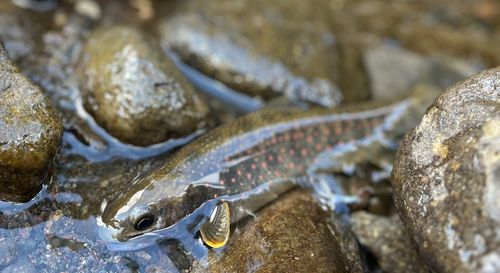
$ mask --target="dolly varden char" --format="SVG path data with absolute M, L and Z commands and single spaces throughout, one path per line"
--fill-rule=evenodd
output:
M 133 182 L 129 190 L 107 204 L 102 216 L 102 221 L 106 227 L 107 237 L 120 242 L 125 242 L 140 235 L 172 226 L 201 207 L 209 200 L 215 199 L 219 202 L 227 202 L 231 213 L 231 224 L 255 211 L 297 185 L 294 178 L 303 177 L 312 166 L 319 166 L 330 171 L 340 171 L 339 167 L 345 162 L 355 163 L 366 160 L 379 150 L 380 144 L 403 134 L 414 126 L 422 117 L 427 107 L 437 95 L 433 88 L 420 88 L 408 97 L 384 103 L 372 102 L 345 105 L 332 109 L 316 107 L 306 111 L 295 109 L 263 109 L 208 132 L 184 147 L 165 161 L 163 165 L 144 177 Z M 146 218 L 145 225 L 137 225 L 141 220 Z

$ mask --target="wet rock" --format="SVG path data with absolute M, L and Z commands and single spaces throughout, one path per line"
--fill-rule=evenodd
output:
M 44 227 L 44 233 L 47 238 L 47 242 L 54 248 L 66 246 L 72 250 L 81 250 L 84 248 L 83 243 L 91 243 L 97 237 L 96 222 L 94 217 L 90 217 L 85 220 L 76 220 L 68 217 L 64 217 L 64 212 L 60 210 L 53 213 L 51 215 Z
M 209 251 L 210 272 L 245 272 L 255 270 L 259 272 L 363 272 L 356 242 L 351 231 L 340 223 L 338 218 L 330 219 L 306 190 L 296 190 L 285 195 L 275 202 L 261 210 L 255 219 L 249 218 L 235 233 L 230 239 L 227 246 L 220 256 L 213 251 Z
M 372 94 L 373 98 L 379 100 L 388 100 L 399 94 L 401 95 L 407 93 L 422 78 L 424 74 L 430 67 L 430 62 L 425 57 L 404 49 L 395 46 L 385 45 L 381 45 L 366 50 L 364 62 L 370 79 Z
M 12 202 L 25 202 L 33 198 L 41 188 L 43 182 L 47 179 L 55 155 L 59 147 L 63 131 L 62 123 L 52 105 L 44 96 L 39 87 L 34 84 L 14 67 L 3 48 L 0 45 L 0 128 L 3 128 L 0 132 L 0 200 Z
M 166 255 L 160 255 L 160 257 L 158 261 L 145 267 L 145 272 L 150 273 L 171 272 L 183 272 L 176 267 L 170 258 Z M 161 254 L 161 251 L 158 253 Z M 200 271 L 203 272 L 205 271 Z
M 36 46 L 40 41 L 40 33 L 48 26 L 42 22 L 48 17 L 19 7 L 13 4 L 14 1 L 0 1 L 0 39 L 5 49 L 8 53 L 11 59 L 17 63 L 23 58 L 34 52 L 37 47 Z
M 33 273 L 38 272 L 35 267 L 29 260 L 25 258 L 22 258 L 18 260 L 13 264 L 5 268 L 0 272 L 5 273 L 13 273 L 20 272 L 29 273 Z
M 209 121 L 209 108 L 203 99 L 173 64 L 154 39 L 132 28 L 117 26 L 97 29 L 92 33 L 83 49 L 78 71 L 81 75 L 80 86 L 85 108 L 108 133 L 124 142 L 139 146 L 146 146 L 165 141 L 170 138 L 181 137 L 194 132 L 198 129 L 206 128 Z
M 16 258 L 17 252 L 17 245 L 13 242 L 5 240 L 1 240 L 3 241 L 0 241 L 0 266 L 4 266 L 8 265 Z M 4 239 L 6 238 L 1 238 Z
M 475 75 L 446 90 L 430 107 L 420 125 L 406 135 L 398 152 L 392 176 L 395 202 L 403 223 L 419 252 L 431 270 L 437 272 L 498 272 L 500 268 L 500 232 L 498 228 L 500 219 L 499 187 L 500 147 L 500 92 L 500 68 L 495 68 Z
M 332 27 L 331 9 L 329 1 L 295 1 L 291 7 L 288 1 L 237 1 L 217 0 L 208 5 L 203 1 L 192 1 L 185 3 L 175 15 L 165 21 L 159 28 L 163 43 L 173 49 L 190 66 L 240 92 L 268 99 L 282 93 L 293 101 L 303 100 L 331 107 L 337 105 L 340 99 L 339 90 L 343 93 L 346 101 L 362 100 L 368 98 L 367 80 L 361 68 L 361 57 L 349 50 L 357 49 L 357 45 L 346 39 L 337 40 Z
M 389 218 L 368 213 L 364 211 L 359 211 L 351 215 L 352 223 L 352 229 L 356 235 L 361 244 L 369 250 L 376 258 L 381 268 L 385 272 L 429 272 L 426 266 L 413 247 L 410 240 L 399 219 L 398 215 Z

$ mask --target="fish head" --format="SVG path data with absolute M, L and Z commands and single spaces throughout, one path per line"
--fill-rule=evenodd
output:
M 177 185 L 184 184 L 179 182 L 179 175 L 170 175 L 159 181 L 156 180 L 143 182 L 133 183 L 128 192 L 120 194 L 108 203 L 104 202 L 102 206 L 102 212 L 99 221 L 100 230 L 99 231 L 100 236 L 105 242 L 112 243 L 124 243 L 147 234 L 149 236 L 156 231 L 172 226 L 185 217 L 188 213 L 184 205 L 185 190 L 179 190 Z M 141 187 L 136 185 L 147 184 Z

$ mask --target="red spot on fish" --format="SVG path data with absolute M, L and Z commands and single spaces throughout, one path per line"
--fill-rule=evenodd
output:
M 365 137 L 370 137 L 373 135 L 369 132 L 368 131 L 365 135 Z
M 251 174 L 247 174 L 247 176 L 250 180 L 251 177 Z
M 301 147 L 300 143 L 296 143 L 295 146 L 296 149 L 299 149 Z
M 214 194 L 214 198 L 217 198 L 217 194 Z
M 312 136 L 308 136 L 307 138 L 307 142 L 312 142 L 313 141 L 313 137 Z
M 273 182 L 271 182 L 270 181 L 269 186 L 272 186 L 273 184 Z
M 283 136 L 279 136 L 278 139 L 278 141 L 282 142 L 284 139 L 284 137 Z
M 302 132 L 300 133 L 299 134 L 299 138 L 303 139 L 305 136 L 306 135 Z
M 329 136 L 330 135 L 330 131 L 328 128 L 326 130 L 325 128 L 323 132 L 325 136 Z
M 235 200 L 234 197 L 231 201 L 232 202 L 236 201 Z
M 286 151 L 286 149 L 285 148 L 281 148 L 280 151 L 281 153 L 285 153 Z
M 290 135 L 285 135 L 285 141 L 289 141 L 290 139 Z
M 263 168 L 266 168 L 267 167 L 267 163 L 265 162 L 263 162 L 262 165 Z
M 295 153 L 296 152 L 292 149 L 289 151 L 290 155 L 294 155 Z
M 251 154 L 252 152 L 252 150 L 251 149 L 247 149 L 247 154 Z
M 271 155 L 268 157 L 269 161 L 273 161 L 274 157 Z
M 256 167 L 255 163 L 254 165 L 253 163 L 251 166 L 252 169 L 255 169 Z
M 263 176 L 261 175 L 260 174 L 259 179 L 263 180 Z
M 344 142 L 343 141 L 339 141 L 338 144 L 339 146 L 343 146 L 344 144 Z
M 223 202 L 227 201 L 225 199 L 221 199 L 222 203 Z
M 278 161 L 281 162 L 283 161 L 283 157 L 282 156 L 278 156 Z
M 356 142 L 355 141 L 355 138 L 351 138 L 350 141 L 352 143 Z
M 219 168 L 220 168 L 220 164 L 217 164 L 216 167 Z
M 314 161 L 315 164 L 319 163 L 319 159 L 317 157 Z
M 208 182 L 207 184 L 204 185 L 208 188 L 209 186 Z
M 276 171 L 275 174 L 278 178 L 280 174 L 280 172 L 278 171 Z
M 298 138 L 298 134 L 296 133 L 294 134 L 293 134 L 292 138 L 295 140 L 299 139 Z
M 284 173 L 283 178 L 288 178 L 288 176 L 289 175 L 285 174 Z
M 318 137 L 319 135 L 319 131 L 314 131 L 313 134 L 314 137 Z
M 295 167 L 294 163 L 290 163 L 289 166 L 289 168 L 294 169 Z
M 335 129 L 335 133 L 338 135 L 342 133 L 342 131 L 341 127 L 336 127 Z
M 326 148 L 327 151 L 331 151 L 332 150 L 332 146 L 328 145 Z
M 236 179 L 235 181 L 235 178 L 232 178 L 231 181 L 233 183 L 235 183 Z
M 307 155 L 307 150 L 303 149 L 302 148 L 301 153 L 304 157 L 305 156 Z
M 351 132 L 351 127 L 347 127 L 344 129 L 346 134 L 352 133 Z
M 361 131 L 363 128 L 362 124 L 357 124 L 356 126 L 356 130 L 359 131 Z
M 269 146 L 271 144 L 269 140 L 266 140 L 265 143 L 266 146 Z
M 225 161 L 228 162 L 230 160 L 229 157 L 226 157 Z
M 261 148 L 261 153 L 266 153 L 266 149 L 264 147 L 262 150 Z
M 299 166 L 298 169 L 299 171 L 303 171 L 303 167 L 301 166 Z
M 260 188 L 258 188 L 258 192 L 261 192 L 263 190 Z
M 244 192 L 242 195 L 243 199 L 246 195 Z
M 315 148 L 317 149 L 315 150 L 319 150 L 318 151 L 322 149 L 322 145 L 320 144 L 316 144 Z
M 220 184 L 223 185 L 224 183 L 224 181 L 222 180 L 220 180 Z
M 271 141 L 272 144 L 276 144 L 277 141 L 276 138 L 272 138 Z
M 240 177 L 241 175 L 242 174 L 240 170 L 238 170 L 237 173 Z

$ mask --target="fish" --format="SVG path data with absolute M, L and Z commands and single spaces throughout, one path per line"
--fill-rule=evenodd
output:
M 158 239 L 172 237 L 179 239 L 200 240 L 211 248 L 218 248 L 225 245 L 230 235 L 229 226 L 250 215 L 301 183 L 303 177 L 312 176 L 319 171 L 339 172 L 348 164 L 356 164 L 367 160 L 418 124 L 430 104 L 441 91 L 431 86 L 421 86 L 405 97 L 386 102 L 371 101 L 341 105 L 335 108 L 313 107 L 305 111 L 297 108 L 263 109 L 256 111 L 206 133 L 183 147 L 156 169 L 131 183 L 129 189 L 103 205 L 100 221 L 100 236 L 112 250 L 132 250 L 155 244 Z

